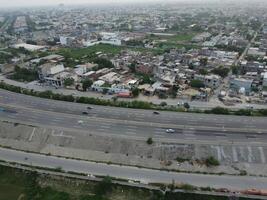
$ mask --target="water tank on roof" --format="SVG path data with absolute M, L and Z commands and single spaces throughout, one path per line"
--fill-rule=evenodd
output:
M 241 87 L 239 90 L 239 94 L 245 94 L 246 91 L 244 87 Z

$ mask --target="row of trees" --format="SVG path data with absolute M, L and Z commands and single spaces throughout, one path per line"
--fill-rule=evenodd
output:
M 36 70 L 29 69 L 23 68 L 21 68 L 17 66 L 15 68 L 15 72 L 11 75 L 8 77 L 14 80 L 21 81 L 23 81 L 30 82 L 35 80 L 38 79 L 38 74 Z
M 25 89 L 17 86 L 9 85 L 3 82 L 0 82 L 0 88 L 10 91 L 23 94 L 44 98 L 64 101 L 71 102 L 76 102 L 80 103 L 97 105 L 110 106 L 129 108 L 142 109 L 157 109 L 161 110 L 182 111 L 174 106 L 167 106 L 167 103 L 160 105 L 159 106 L 149 102 L 139 101 L 133 100 L 135 101 L 119 101 L 115 98 L 111 100 L 108 100 L 90 97 L 75 97 L 71 95 L 66 95 L 55 93 L 48 91 L 40 92 L 32 90 Z M 222 114 L 226 115 L 231 114 L 237 115 L 254 116 L 267 116 L 267 109 L 252 110 L 248 109 L 242 109 L 235 111 L 230 110 L 226 108 L 217 107 L 210 110 L 207 110 L 203 113 L 212 114 Z M 185 103 L 184 107 L 188 112 L 190 108 L 189 103 Z M 197 112 L 202 112 L 198 110 Z M 195 111 L 190 111 L 193 112 Z

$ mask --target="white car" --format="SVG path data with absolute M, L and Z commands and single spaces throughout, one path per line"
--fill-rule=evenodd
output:
M 173 129 L 168 129 L 167 128 L 166 133 L 175 133 L 175 130 Z
M 88 174 L 87 177 L 92 178 L 96 178 L 94 175 L 90 174 Z

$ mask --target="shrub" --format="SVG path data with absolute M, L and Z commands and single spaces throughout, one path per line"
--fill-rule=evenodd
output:
M 178 156 L 176 159 L 176 161 L 181 163 L 184 162 L 191 160 L 187 158 L 183 158 Z
M 187 103 L 184 103 L 184 108 L 189 109 L 190 109 L 190 107 L 189 103 L 185 102 Z
M 235 112 L 236 115 L 245 116 L 251 116 L 252 115 L 252 111 L 247 109 L 241 109 Z
M 139 95 L 139 89 L 138 88 L 134 88 L 132 91 L 133 98 L 134 97 L 138 97 Z
M 245 170 L 241 170 L 240 172 L 240 176 L 246 176 L 247 175 L 247 171 Z
M 182 184 L 180 187 L 180 189 L 188 191 L 191 191 L 196 190 L 196 187 L 193 186 L 189 184 Z
M 147 142 L 148 146 L 149 145 L 153 144 L 153 140 L 150 136 L 150 138 L 148 138 L 146 142 Z
M 258 113 L 264 116 L 267 116 L 267 109 L 261 109 L 257 112 L 260 112 Z
M 212 156 L 208 157 L 205 161 L 205 163 L 208 167 L 215 166 L 219 166 L 220 164 L 218 160 Z
M 160 106 L 164 107 L 168 105 L 167 104 L 166 102 L 162 102 L 161 101 Z
M 222 114 L 226 115 L 229 114 L 229 110 L 227 108 L 217 107 L 215 108 L 213 108 L 210 112 L 214 114 Z
M 112 181 L 111 177 L 107 176 L 105 177 L 104 177 L 102 181 L 98 183 L 95 187 L 95 194 L 101 196 L 107 194 L 107 193 L 112 191 Z

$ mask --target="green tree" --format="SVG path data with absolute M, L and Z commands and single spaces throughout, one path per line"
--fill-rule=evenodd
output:
M 94 63 L 98 64 L 98 69 L 107 68 L 113 68 L 115 67 L 111 61 L 104 58 L 96 58 L 95 60 L 94 58 Z
M 232 72 L 234 75 L 238 75 L 239 73 L 239 67 L 237 66 L 232 66 L 231 68 Z
M 12 79 L 19 81 L 25 81 L 30 82 L 38 79 L 38 74 L 36 70 L 32 69 L 21 68 L 17 66 L 15 66 L 15 71 L 12 75 L 8 76 Z
M 91 87 L 92 83 L 93 85 L 93 81 L 90 79 L 87 78 L 82 81 L 82 85 L 83 91 L 87 91 L 88 88 Z
M 218 67 L 220 68 L 216 68 L 212 70 L 212 74 L 213 73 L 222 77 L 223 78 L 227 77 L 228 74 L 230 70 L 229 68 L 226 68 L 222 66 Z
M 199 72 L 201 75 L 207 75 L 208 73 L 209 72 L 205 69 L 200 69 Z
M 200 63 L 202 66 L 206 66 L 208 62 L 208 58 L 207 57 L 204 57 L 200 58 Z
M 74 79 L 72 78 L 66 78 L 64 81 L 64 85 L 65 87 L 70 86 L 74 84 Z
M 138 97 L 140 92 L 138 88 L 134 88 L 133 87 L 132 92 L 133 97 Z
M 190 86 L 194 88 L 200 88 L 205 87 L 204 83 L 202 81 L 198 80 L 193 80 L 190 82 Z
M 111 177 L 107 176 L 105 177 L 104 177 L 102 181 L 98 183 L 95 187 L 95 194 L 99 196 L 102 196 L 107 194 L 107 193 L 112 191 L 112 181 Z
M 134 73 L 136 72 L 136 63 L 132 63 L 128 66 L 131 72 Z

